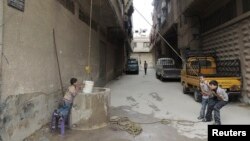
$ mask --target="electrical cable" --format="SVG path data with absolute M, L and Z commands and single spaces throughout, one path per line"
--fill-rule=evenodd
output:
M 162 39 L 174 52 L 182 61 L 183 62 L 185 62 L 185 58 L 184 60 L 181 56 L 174 48 L 161 34 L 158 30 L 157 33 Z M 154 26 L 151 24 L 150 23 L 140 11 L 138 11 L 138 9 L 134 7 L 134 8 L 141 17 L 152 27 Z M 196 76 L 200 76 L 199 75 L 192 66 L 191 67 L 190 65 L 191 71 L 193 71 Z

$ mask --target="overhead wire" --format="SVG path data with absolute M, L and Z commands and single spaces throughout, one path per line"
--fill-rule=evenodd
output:
M 156 31 L 157 33 L 161 38 L 172 50 L 173 52 L 174 50 L 174 53 L 183 61 L 181 62 L 185 62 L 185 60 L 174 48 L 161 34 L 159 31 Z M 152 28 L 153 26 L 145 17 L 138 9 L 134 7 L 135 11 L 148 23 Z M 191 65 L 190 67 L 192 72 L 193 71 L 194 72 L 196 76 L 200 76 L 199 75 Z
M 184 60 L 181 56 L 173 47 L 160 33 L 158 30 L 157 33 L 163 40 L 175 53 L 179 58 L 180 56 L 180 59 L 184 61 Z M 134 7 L 134 8 L 141 17 L 152 27 L 154 26 L 146 19 L 144 15 L 143 16 L 141 12 L 137 10 L 138 9 Z

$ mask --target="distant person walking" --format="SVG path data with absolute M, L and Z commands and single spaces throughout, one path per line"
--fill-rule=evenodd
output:
M 146 76 L 147 72 L 148 65 L 146 61 L 144 63 L 144 67 L 145 74 Z

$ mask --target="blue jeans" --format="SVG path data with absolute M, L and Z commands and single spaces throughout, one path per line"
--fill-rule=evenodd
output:
M 202 98 L 202 104 L 201 102 L 202 106 L 200 112 L 200 116 L 198 117 L 202 118 L 205 118 L 205 114 L 207 107 L 209 99 L 207 98 Z
M 206 115 L 206 119 L 207 121 L 211 121 L 212 117 L 212 111 L 214 111 L 214 119 L 216 124 L 221 124 L 220 115 L 220 109 L 225 106 L 228 102 L 227 101 L 223 101 L 211 98 L 209 100 L 207 113 Z
M 67 118 L 69 114 L 72 104 L 72 103 L 65 101 L 64 102 L 63 106 L 58 109 L 59 114 L 63 116 L 65 118 Z

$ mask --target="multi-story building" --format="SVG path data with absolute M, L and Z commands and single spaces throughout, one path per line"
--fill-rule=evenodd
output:
M 149 37 L 145 36 L 137 36 L 136 38 L 135 36 L 132 42 L 132 46 L 131 44 L 132 50 L 133 51 L 130 56 L 132 58 L 133 58 L 137 59 L 139 63 L 141 69 L 143 69 L 144 65 L 144 61 L 146 61 L 148 63 L 148 67 L 151 68 L 155 67 L 154 66 L 154 56 L 153 58 L 154 54 L 152 52 L 152 47 L 151 49 Z
M 170 57 L 176 60 L 177 64 L 181 66 L 182 62 L 181 60 L 172 49 L 173 48 L 179 55 L 178 43 L 177 38 L 177 21 L 178 17 L 177 0 L 154 0 L 153 2 L 154 10 L 152 15 L 153 23 L 153 27 L 151 31 L 151 37 L 150 37 L 153 48 L 154 48 L 155 54 L 156 59 L 162 57 Z M 171 47 L 165 42 L 167 41 L 171 46 Z M 163 40 L 164 37 L 166 41 Z
M 129 21 L 133 11 L 132 0 L 0 0 L 0 56 L 1 54 L 0 72 L 0 140 L 9 141 L 19 141 L 30 135 L 44 125 L 48 123 L 52 112 L 57 105 L 59 100 L 62 96 L 62 88 L 66 88 L 69 84 L 70 78 L 75 77 L 80 81 L 87 79 L 92 79 L 96 85 L 103 85 L 107 82 L 123 72 L 124 65 L 128 50 L 130 49 L 131 33 L 129 30 L 132 26 L 124 27 L 124 15 L 126 11 L 128 16 L 127 21 Z M 89 76 L 84 70 L 85 66 L 91 66 L 91 73 Z

